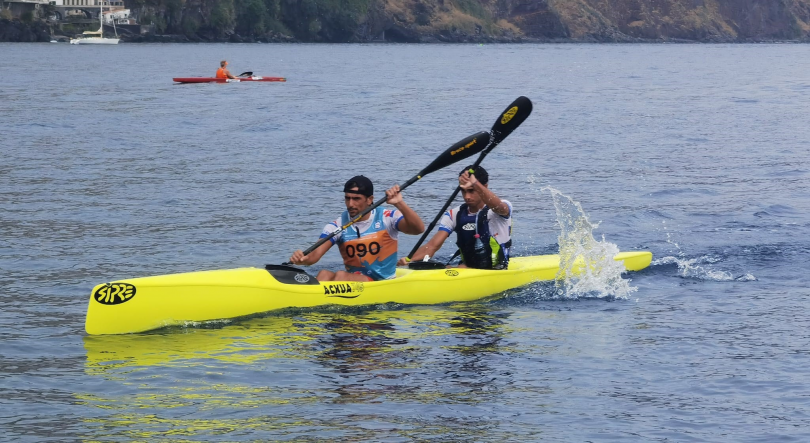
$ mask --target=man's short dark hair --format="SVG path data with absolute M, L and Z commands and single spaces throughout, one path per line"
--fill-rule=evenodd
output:
M 488 184 L 488 173 L 483 167 L 479 165 L 479 166 L 475 168 L 473 172 L 471 172 L 480 183 L 484 185 Z M 469 165 L 462 170 L 459 174 L 460 177 L 464 172 L 473 170 L 473 165 Z

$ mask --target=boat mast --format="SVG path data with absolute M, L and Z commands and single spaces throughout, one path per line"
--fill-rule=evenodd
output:
M 111 19 L 111 21 L 114 29 L 114 33 L 116 38 L 118 37 L 117 32 L 117 30 L 115 24 L 115 17 L 112 13 L 112 9 L 110 4 L 110 8 L 111 14 L 110 13 Z

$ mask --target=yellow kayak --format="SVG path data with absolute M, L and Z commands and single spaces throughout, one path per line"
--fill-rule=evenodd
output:
M 463 268 L 418 270 L 398 268 L 395 279 L 370 282 L 319 282 L 309 274 L 291 267 L 268 265 L 267 269 L 249 268 L 195 272 L 121 280 L 96 286 L 91 293 L 85 325 L 87 333 L 91 335 L 137 333 L 169 326 L 242 317 L 287 308 L 304 308 L 327 305 L 370 305 L 392 302 L 406 304 L 436 304 L 477 300 L 538 281 L 554 280 L 559 270 L 559 255 L 512 257 L 507 270 L 486 270 Z M 626 270 L 637 271 L 650 266 L 652 254 L 646 251 L 621 252 L 613 258 L 623 262 Z

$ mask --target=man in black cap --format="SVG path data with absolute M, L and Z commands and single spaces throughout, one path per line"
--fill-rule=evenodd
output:
M 511 247 L 512 205 L 509 201 L 501 199 L 488 188 L 488 173 L 482 166 L 478 166 L 472 174 L 472 166 L 467 166 L 459 175 L 459 186 L 465 203 L 447 211 L 442 216 L 439 229 L 429 242 L 415 252 L 411 260 L 422 260 L 426 255 L 433 256 L 442 246 L 451 233 L 456 232 L 456 242 L 462 257 L 462 266 L 480 269 L 504 269 L 508 268 L 509 254 Z M 399 265 L 406 265 L 408 261 L 404 258 L 399 260 Z
M 395 206 L 395 210 L 377 207 L 345 230 L 305 256 L 301 250 L 295 251 L 289 261 L 301 265 L 313 265 L 337 242 L 346 270 L 336 272 L 325 270 L 320 271 L 317 276 L 318 281 L 359 281 L 364 282 L 394 278 L 397 259 L 397 240 L 399 232 L 415 235 L 421 234 L 425 228 L 421 219 L 404 201 L 397 184 L 386 191 L 387 203 Z M 346 209 L 340 218 L 325 226 L 320 238 L 326 237 L 346 224 L 374 203 L 372 182 L 363 175 L 354 177 L 347 181 L 344 187 L 344 196 Z

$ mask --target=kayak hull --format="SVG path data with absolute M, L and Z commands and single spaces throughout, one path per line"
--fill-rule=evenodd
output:
M 183 78 L 173 78 L 173 81 L 179 83 L 227 83 L 250 82 L 286 82 L 286 78 L 282 77 L 265 77 L 255 76 L 253 77 L 239 77 L 234 79 L 214 78 L 199 77 Z
M 463 268 L 416 270 L 398 268 L 396 279 L 371 282 L 317 282 L 305 273 L 291 273 L 296 281 L 282 283 L 267 270 L 259 268 L 245 268 L 196 272 L 129 279 L 98 285 L 92 291 L 88 308 L 85 328 L 89 335 L 137 333 L 169 326 L 234 318 L 288 308 L 305 308 L 327 305 L 359 306 L 393 302 L 407 304 L 436 304 L 477 300 L 535 282 L 555 279 L 559 268 L 559 255 L 513 257 L 507 270 L 486 270 Z M 624 262 L 627 271 L 636 271 L 648 267 L 653 256 L 649 251 L 619 253 L 614 259 Z

